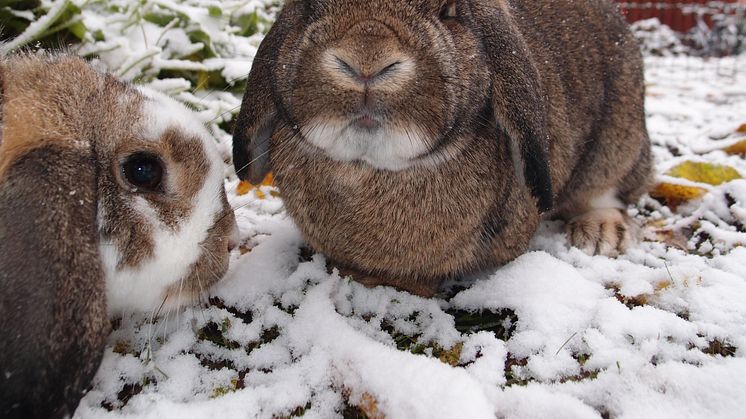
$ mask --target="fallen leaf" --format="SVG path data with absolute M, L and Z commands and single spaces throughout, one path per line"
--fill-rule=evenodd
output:
M 660 293 L 662 291 L 666 290 L 672 286 L 673 282 L 670 280 L 664 280 L 655 284 L 655 291 L 656 293 Z
M 687 239 L 682 233 L 669 229 L 658 229 L 654 231 L 654 240 L 664 243 L 669 246 L 677 248 L 684 251 L 688 251 L 687 243 Z
M 253 248 L 248 245 L 249 244 L 245 244 L 238 247 L 241 255 L 243 255 L 249 253 Z
M 696 182 L 704 183 L 716 186 L 736 179 L 742 178 L 737 170 L 731 167 L 717 164 L 686 161 L 672 168 L 667 174 L 670 176 L 681 178 Z
M 742 124 L 736 129 L 737 134 L 738 133 L 741 133 L 746 134 L 746 123 Z
M 248 194 L 251 190 L 255 189 L 261 186 L 274 186 L 274 180 L 273 175 L 270 171 L 265 177 L 259 184 L 255 185 L 252 184 L 247 181 L 240 181 L 237 186 L 236 191 L 237 195 L 242 196 Z M 261 192 L 257 189 L 257 197 L 260 199 L 264 199 L 266 196 Z
M 463 347 L 463 343 L 459 342 L 450 349 L 439 354 L 438 359 L 442 362 L 455 367 L 458 365 Z
M 362 394 L 360 401 L 357 407 L 370 419 L 385 419 L 385 415 L 378 409 L 377 401 L 374 396 L 366 392 Z
M 240 181 L 236 189 L 236 191 L 237 195 L 242 196 L 247 194 L 253 187 L 249 182 L 245 181 Z
M 686 161 L 676 166 L 666 173 L 670 176 L 685 179 L 695 182 L 707 184 L 715 186 L 737 179 L 742 178 L 738 171 L 731 167 L 723 165 Z M 702 197 L 706 191 L 703 187 L 684 185 L 666 182 L 662 182 L 655 187 L 651 192 L 651 196 L 658 198 L 664 198 L 668 206 L 674 209 L 681 203 Z
M 724 151 L 730 154 L 733 154 L 746 155 L 746 139 L 744 139 L 724 149 Z
M 260 186 L 274 186 L 274 178 L 272 172 L 269 172 L 260 184 Z
M 687 186 L 663 182 L 657 185 L 650 193 L 652 197 L 665 199 L 667 204 L 671 209 L 675 210 L 677 206 L 684 202 L 699 198 L 705 194 L 705 189 L 693 186 Z

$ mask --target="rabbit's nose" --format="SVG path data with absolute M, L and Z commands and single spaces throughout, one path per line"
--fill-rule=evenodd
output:
M 335 57 L 336 63 L 340 71 L 348 77 L 363 85 L 368 86 L 395 74 L 401 64 L 401 61 L 395 60 L 374 66 L 368 66 L 359 64 L 351 63 L 351 60 L 346 60 L 339 57 Z
M 374 95 L 386 94 L 393 95 L 409 86 L 415 78 L 416 70 L 416 61 L 413 56 L 404 50 L 396 34 L 389 28 L 378 22 L 361 22 L 348 31 L 338 41 L 323 52 L 320 61 L 320 66 L 325 76 L 326 81 L 347 93 L 354 94 L 370 94 Z

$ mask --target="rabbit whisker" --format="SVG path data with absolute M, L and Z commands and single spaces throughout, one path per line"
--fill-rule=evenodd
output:
M 213 123 L 213 122 L 227 114 L 230 114 L 237 110 L 242 106 L 240 105 L 237 106 L 232 108 L 219 114 L 219 115 L 203 124 L 207 125 Z
M 245 169 L 258 160 L 268 154 L 272 150 L 268 149 L 264 152 L 259 155 L 237 170 L 235 172 L 239 172 Z M 288 123 L 283 122 L 283 126 L 276 129 L 276 131 L 282 128 L 288 127 Z M 271 141 L 271 136 L 264 140 L 263 139 L 262 145 L 264 145 L 267 141 Z
M 143 348 L 143 352 L 147 347 L 152 347 L 153 327 L 152 327 L 155 323 L 155 322 L 164 306 L 167 299 L 169 295 L 166 295 L 160 304 L 157 309 L 151 310 L 151 314 L 149 320 L 147 321 L 148 325 L 147 339 L 145 344 L 146 348 Z
M 180 304 L 182 300 L 182 290 L 184 283 L 184 278 L 180 278 L 179 283 L 179 288 L 177 300 L 177 304 Z M 176 324 L 178 328 L 180 324 L 180 317 L 181 311 L 177 306 L 176 310 L 176 314 L 177 318 L 176 319 Z

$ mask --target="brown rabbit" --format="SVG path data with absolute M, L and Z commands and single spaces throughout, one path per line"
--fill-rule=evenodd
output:
M 208 133 L 185 108 L 162 95 L 138 89 L 97 71 L 80 59 L 66 56 L 19 55 L 0 58 L 0 289 L 0 418 L 46 418 L 71 416 L 98 367 L 109 328 L 108 315 L 135 310 L 155 310 L 162 304 L 176 306 L 191 300 L 218 279 L 226 269 L 235 222 L 223 188 L 223 163 Z
M 615 7 L 608 1 L 536 0 L 288 0 L 260 48 L 253 65 L 234 134 L 234 162 L 239 176 L 257 183 L 271 167 L 288 210 L 312 247 L 367 285 L 390 285 L 426 296 L 433 295 L 442 280 L 505 263 L 525 251 L 543 213 L 567 219 L 571 243 L 591 253 L 613 255 L 629 246 L 631 227 L 624 210 L 645 191 L 651 175 L 650 146 L 645 124 L 642 61 L 638 46 Z

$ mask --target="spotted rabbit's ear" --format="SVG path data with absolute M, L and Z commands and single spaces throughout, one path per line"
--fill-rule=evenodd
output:
M 289 33 L 298 25 L 302 24 L 302 2 L 288 3 L 283 8 L 275 23 L 262 42 L 255 57 L 249 74 L 241 108 L 233 131 L 233 159 L 236 172 L 239 177 L 254 184 L 260 183 L 271 169 L 271 139 L 280 120 L 274 94 L 276 79 L 274 75 L 278 60 L 278 54 Z
M 3 62 L 0 57 L 0 146 L 2 145 L 3 131 L 2 126 L 3 128 L 3 115 L 4 93 L 5 92 L 4 85 L 4 75 L 6 70 Z
M 40 109 L 49 110 L 49 106 L 33 107 L 37 98 L 15 88 L 24 82 L 14 75 L 14 64 L 5 65 L 0 57 L 0 106 L 2 139 L 0 143 L 0 291 L 0 366 L 0 417 L 61 417 L 72 415 L 98 367 L 110 326 L 106 314 L 105 285 L 98 248 L 97 217 L 97 167 L 92 145 L 75 138 L 51 138 L 34 129 L 39 124 L 33 123 Z M 44 118 L 54 119 L 58 116 L 42 112 Z
M 491 74 L 492 88 L 492 104 L 496 121 L 499 127 L 507 133 L 519 155 L 516 170 L 522 172 L 526 183 L 537 202 L 540 212 L 549 211 L 553 205 L 552 181 L 549 168 L 548 153 L 547 113 L 540 77 L 525 40 L 512 19 L 507 5 L 502 2 L 483 0 L 476 0 L 471 6 L 476 28 L 480 33 L 487 57 L 486 60 Z

